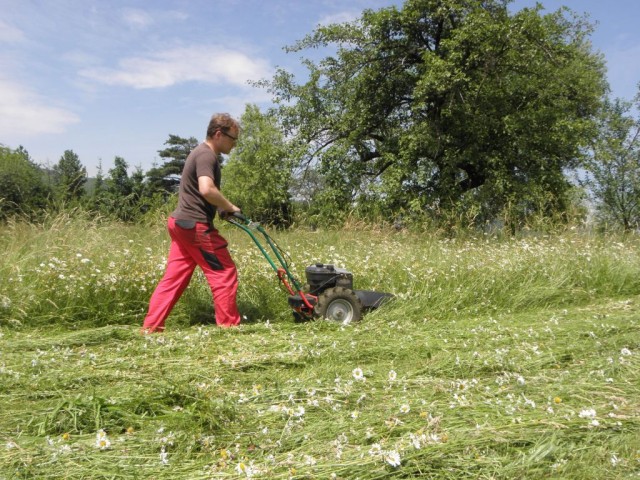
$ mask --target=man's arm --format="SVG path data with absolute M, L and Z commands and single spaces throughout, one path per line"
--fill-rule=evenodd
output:
M 229 201 L 215 185 L 213 179 L 207 176 L 200 176 L 198 179 L 198 188 L 200 193 L 207 201 L 218 209 L 228 213 L 239 212 L 242 210 Z

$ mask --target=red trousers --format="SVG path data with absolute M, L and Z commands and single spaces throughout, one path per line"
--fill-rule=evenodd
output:
M 143 331 L 147 333 L 164 330 L 165 321 L 174 306 L 188 285 L 196 266 L 201 266 L 212 292 L 215 308 L 215 317 L 217 325 L 223 327 L 230 327 L 240 324 L 240 317 L 236 302 L 236 296 L 238 284 L 236 267 L 229 253 L 226 240 L 210 224 L 179 221 L 171 217 L 168 221 L 168 228 L 171 239 L 171 245 L 166 270 L 163 277 L 151 297 L 148 312 L 143 325 Z

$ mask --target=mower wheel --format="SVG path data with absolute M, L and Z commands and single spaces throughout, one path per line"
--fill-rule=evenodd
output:
M 326 290 L 319 295 L 317 302 L 314 308 L 314 312 L 317 317 L 321 317 L 344 324 L 348 324 L 354 322 L 359 321 L 361 317 L 362 303 L 353 290 L 342 287 L 334 287 Z

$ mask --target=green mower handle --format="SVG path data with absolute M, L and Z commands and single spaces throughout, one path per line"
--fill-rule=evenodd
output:
M 284 271 L 289 281 L 296 291 L 302 291 L 302 285 L 290 271 L 286 262 L 275 243 L 264 229 L 258 222 L 254 222 L 240 212 L 233 212 L 220 216 L 230 223 L 246 232 L 251 238 L 259 249 L 274 271 L 277 273 L 281 270 Z M 264 238 L 281 267 L 279 268 L 254 232 L 259 232 Z

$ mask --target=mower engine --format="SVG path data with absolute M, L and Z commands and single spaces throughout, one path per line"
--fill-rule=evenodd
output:
M 353 289 L 353 274 L 345 269 L 337 268 L 331 264 L 317 263 L 306 267 L 305 271 L 307 283 L 305 287 L 305 295 L 307 302 L 304 302 L 300 295 L 290 295 L 289 304 L 297 314 L 295 318 L 303 318 L 311 316 L 322 317 L 345 324 L 360 320 L 363 311 L 378 307 L 387 300 L 393 298 L 392 294 Z M 314 306 L 313 311 L 309 312 L 304 303 L 309 303 Z
M 316 263 L 316 264 L 306 267 L 305 271 L 309 293 L 316 296 L 320 294 L 328 288 L 341 287 L 349 289 L 353 289 L 353 277 L 352 273 L 340 268 L 336 268 L 331 264 Z

